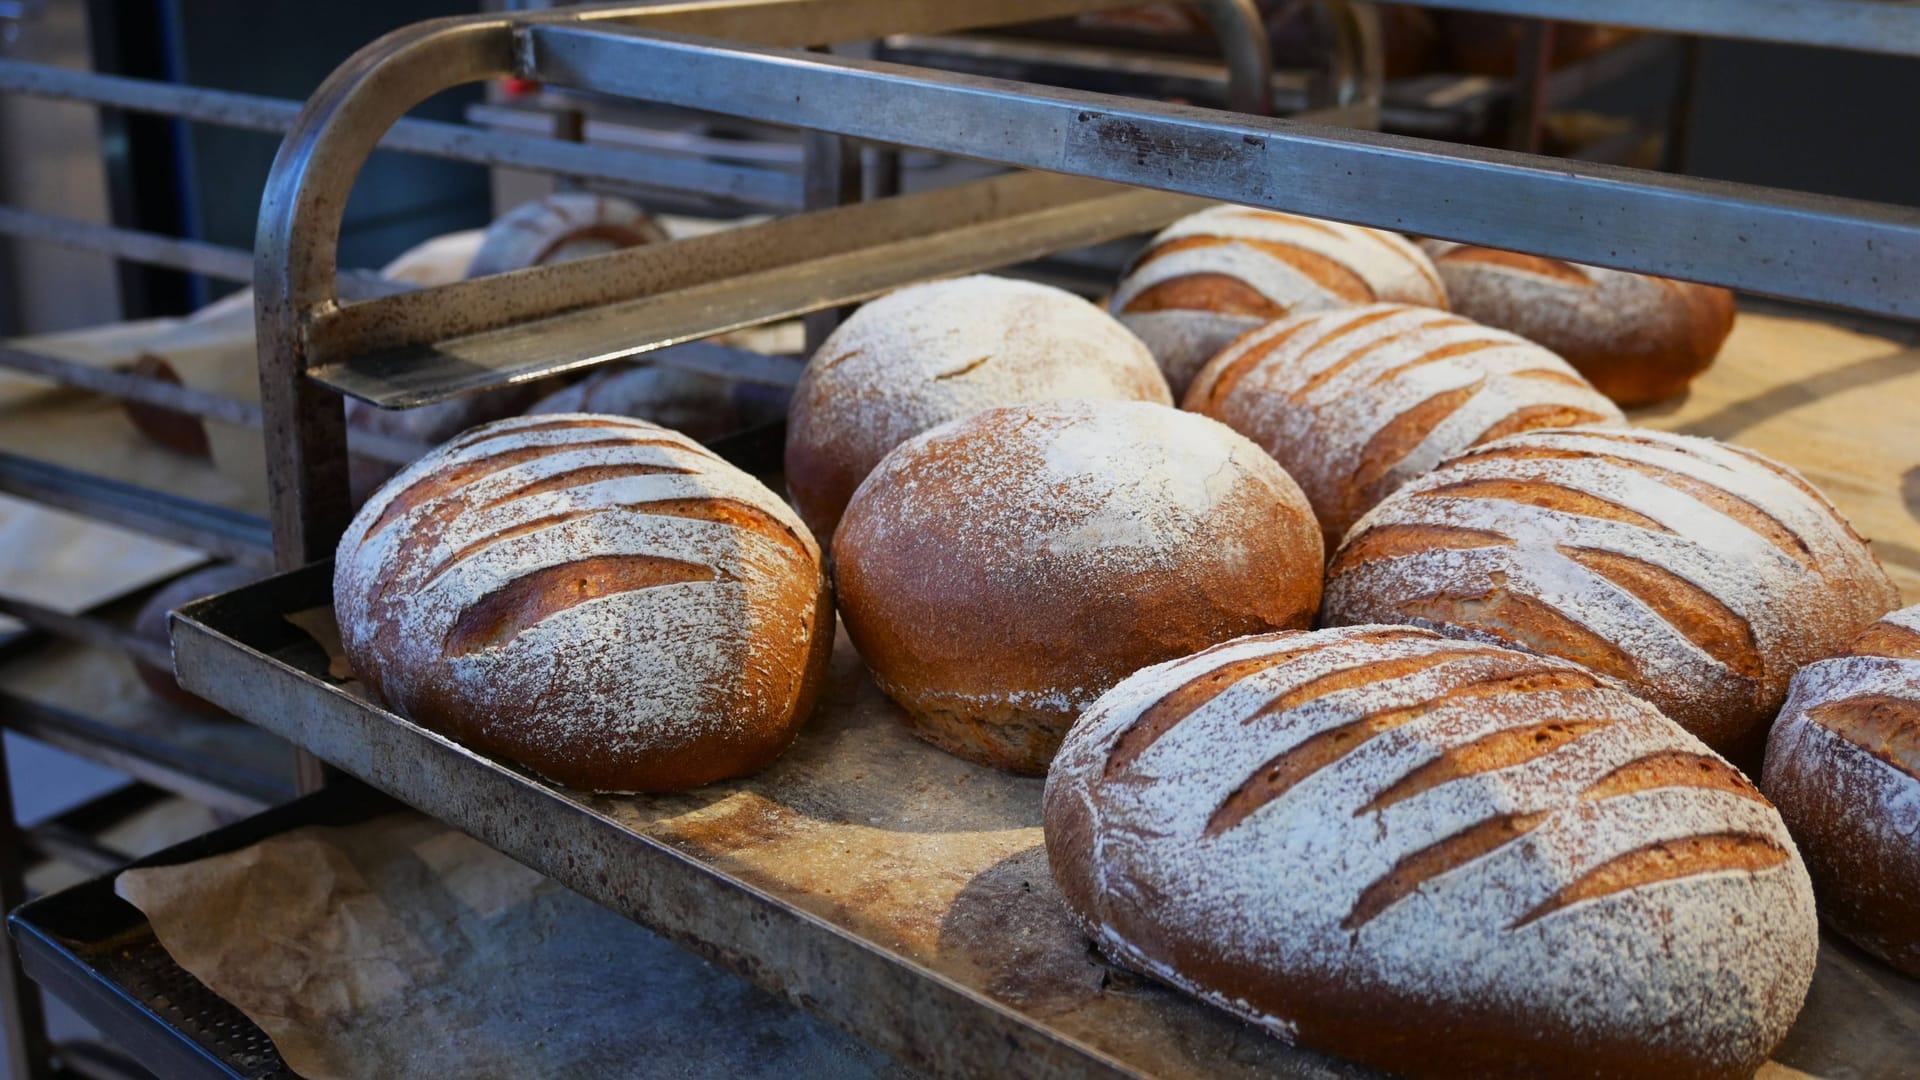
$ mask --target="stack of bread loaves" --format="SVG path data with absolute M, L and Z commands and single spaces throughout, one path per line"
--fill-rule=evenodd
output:
M 1815 890 L 1835 924 L 1908 971 L 1920 961 L 1920 608 L 1887 617 L 1898 595 L 1865 541 L 1801 475 L 1756 454 L 1710 440 L 1631 428 L 1615 403 L 1675 390 L 1717 347 L 1732 309 L 1710 290 L 1439 246 L 1440 270 L 1403 236 L 1226 206 L 1175 223 L 1134 262 L 1107 312 L 1057 289 L 986 275 L 908 287 L 861 307 L 812 357 L 791 403 L 784 464 L 795 509 L 679 432 L 610 415 L 547 413 L 475 427 L 406 469 L 365 504 L 338 549 L 335 603 L 354 669 L 387 704 L 418 722 L 576 788 L 669 791 L 763 768 L 795 738 L 821 682 L 837 610 L 870 673 L 914 733 L 961 758 L 1042 775 L 1046 854 L 1072 916 L 1105 954 L 1285 1037 L 1404 1075 L 1749 1077 L 1780 1042 L 1808 994 L 1818 943 Z M 553 407 L 654 392 L 656 379 L 582 386 Z

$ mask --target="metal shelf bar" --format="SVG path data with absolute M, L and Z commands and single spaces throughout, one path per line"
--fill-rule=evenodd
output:
M 1230 114 L 786 50 L 764 49 L 619 28 L 529 26 L 526 76 L 677 106 L 697 102 L 738 115 L 1030 168 L 1045 169 L 1743 289 L 1902 318 L 1920 318 L 1920 210 L 1283 120 Z
M 991 268 L 1159 226 L 1201 205 L 1196 200 L 1053 175 L 1023 172 L 932 192 L 795 215 L 760 225 L 332 309 L 317 318 L 312 335 L 313 377 L 328 387 L 388 407 L 411 407 L 491 386 L 532 379 L 750 325 L 863 300 L 907 280 Z
M 267 522 L 260 517 L 13 454 L 0 451 L 0 491 L 155 536 L 174 540 L 222 558 L 257 566 L 269 565 L 272 547 Z
M 254 813 L 295 793 L 273 779 L 212 760 L 192 750 L 152 736 L 126 730 L 59 707 L 0 690 L 0 725 L 31 739 L 101 765 L 206 806 L 238 813 Z
M 172 670 L 172 655 L 169 646 L 138 635 L 112 621 L 86 615 L 71 614 L 16 598 L 0 596 L 0 614 L 65 639 L 102 648 L 118 650 L 146 663 L 167 670 Z
M 1897 55 L 1920 56 L 1920 4 L 1909 0 L 1612 0 L 1600 5 L 1590 0 L 1410 0 L 1417 6 L 1576 22 L 1597 22 L 1612 26 L 1718 38 L 1758 41 Z

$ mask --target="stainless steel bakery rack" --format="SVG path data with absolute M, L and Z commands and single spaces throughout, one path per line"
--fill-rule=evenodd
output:
M 766 777 L 664 799 L 583 798 L 457 746 L 381 708 L 330 676 L 327 650 L 284 618 L 329 605 L 330 552 L 347 518 L 342 392 L 388 406 L 412 406 L 623 357 L 773 319 L 830 310 L 919 278 L 997 266 L 1153 227 L 1205 200 L 1223 199 L 1687 278 L 1903 320 L 1920 320 L 1920 214 L 1914 210 L 1373 134 L 1365 10 L 1353 11 L 1350 52 L 1316 123 L 1265 119 L 1259 60 L 1230 52 L 1245 112 L 1232 114 L 906 67 L 799 48 L 1118 6 L 1117 1 L 711 0 L 440 20 L 391 34 L 348 61 L 302 109 L 191 92 L 168 99 L 135 87 L 34 76 L 52 94 L 289 132 L 267 188 L 253 263 L 262 393 L 257 415 L 269 438 L 272 555 L 286 574 L 185 610 L 174 629 L 182 684 L 335 765 L 831 1019 L 913 1065 L 947 1075 L 1358 1074 L 1352 1068 L 1254 1036 L 1217 1014 L 1091 961 L 1049 919 L 1034 785 L 946 759 L 861 710 L 870 697 L 841 642 L 841 700 Z M 792 180 L 700 169 L 662 155 L 617 167 L 608 147 L 528 148 L 526 136 L 457 134 L 403 119 L 411 105 L 450 85 L 509 76 L 563 88 L 805 129 L 799 215 L 706 237 L 407 294 L 370 295 L 359 276 L 336 274 L 334 253 L 346 191 L 375 146 L 711 191 L 790 207 Z M 1595 5 L 1563 0 L 1454 0 L 1433 6 L 1606 22 L 1669 32 L 1920 56 L 1920 4 L 1882 0 L 1723 0 Z M 1803 1069 L 1895 1070 L 1920 1029 L 1914 988 L 1828 941 L 1810 1005 L 1780 1059 Z M 942 153 L 1022 170 L 946 190 L 858 202 L 856 142 Z M 94 232 L 91 238 L 223 273 L 243 270 L 232 256 Z M 837 884 L 806 872 L 822 838 L 871 845 Z M 910 902 L 926 879 L 966 873 L 959 895 L 930 913 Z M 806 769 L 850 769 L 843 799 L 805 786 Z M 171 405 L 212 417 L 231 406 L 153 391 Z M 1550 92 L 1522 77 L 1523 112 Z M 765 432 L 745 463 L 778 448 Z M 27 76 L 0 66 L 0 89 Z
M 1901 320 L 1920 320 L 1920 211 L 1902 208 L 1000 81 L 796 50 L 823 37 L 876 31 L 870 2 L 825 1 L 446 21 L 400 32 L 368 48 L 323 85 L 289 133 L 264 200 L 255 269 L 263 403 L 272 431 L 273 525 L 281 576 L 183 610 L 174 627 L 182 682 L 357 776 L 844 1026 L 912 1065 L 942 1075 L 1358 1075 L 1352 1068 L 1254 1035 L 1225 1017 L 1099 964 L 1061 919 L 1038 848 L 1037 784 L 960 763 L 904 736 L 842 642 L 829 699 L 793 751 L 763 775 L 676 796 L 617 798 L 573 794 L 423 730 L 329 675 L 329 653 L 283 617 L 329 604 L 330 552 L 346 520 L 340 392 L 388 405 L 412 405 L 613 359 L 763 320 L 834 308 L 921 277 L 991 267 L 1161 221 L 1204 199 L 1221 199 L 1703 281 Z M 1027 169 L 950 191 L 819 209 L 725 234 L 360 303 L 342 299 L 332 271 L 341 197 L 380 134 L 415 101 L 454 83 L 507 76 L 812 130 L 810 162 L 846 160 L 830 139 L 859 139 Z M 1893 1075 L 1920 1034 L 1920 991 L 1828 940 L 1810 1004 L 1779 1058 L 1804 1071 Z M 1920 55 L 1920 5 L 1814 0 L 1800 2 L 1607 5 L 1606 21 L 1675 31 Z M 1575 17 L 1593 6 L 1514 2 L 1443 5 Z

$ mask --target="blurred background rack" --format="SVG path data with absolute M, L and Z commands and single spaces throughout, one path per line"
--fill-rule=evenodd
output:
M 0 368 L 80 391 L 0 421 L 0 489 L 226 558 L 295 571 L 329 555 L 348 510 L 340 391 L 389 407 L 414 406 L 776 320 L 810 315 L 810 340 L 831 328 L 833 310 L 913 279 L 1019 263 L 1022 272 L 1094 294 L 1111 282 L 1136 235 L 1215 197 L 1690 278 L 1907 321 L 1920 316 L 1920 214 L 1900 208 L 1611 168 L 1613 162 L 1682 170 L 1709 148 L 1701 91 L 1716 62 L 1701 37 L 1920 56 L 1920 4 L 1873 0 L 1605 4 L 1608 22 L 1683 37 L 1622 35 L 1569 60 L 1555 48 L 1578 28 L 1523 23 L 1502 71 L 1389 73 L 1384 22 L 1367 5 L 1320 4 L 1309 67 L 1275 66 L 1251 3 L 1209 3 L 1200 34 L 1139 36 L 1137 27 L 1066 22 L 1031 29 L 955 31 L 1128 6 L 1088 0 L 929 4 L 862 0 L 736 1 L 612 6 L 585 15 L 540 7 L 406 30 L 367 49 L 303 105 L 286 97 L 0 60 L 0 93 L 93 104 L 112 114 L 291 135 L 267 187 L 257 250 L 207 239 L 0 206 L 0 233 L 185 272 L 184 296 L 213 299 L 208 279 L 260 283 L 258 336 L 245 308 L 232 308 L 216 348 L 259 353 L 262 395 L 215 393 L 61 354 L 71 341 L 0 345 Z M 124 627 L 139 594 L 68 612 L 5 598 L 3 610 L 56 642 L 21 641 L 14 656 L 26 689 L 0 688 L 8 726 L 232 813 L 275 802 L 322 779 L 265 734 L 275 732 L 547 872 L 794 997 L 802 974 L 627 895 L 614 895 L 472 800 L 405 784 L 371 754 L 405 722 L 363 704 L 348 725 L 320 682 L 291 680 L 273 696 L 237 691 L 267 676 L 271 648 L 241 637 L 181 659 L 189 684 L 260 726 L 208 736 L 142 717 L 111 724 L 56 692 L 88 681 L 74 650 L 141 651 Z M 554 185 L 633 195 L 662 211 L 747 221 L 742 227 L 600 258 L 414 292 L 337 263 L 374 248 L 341 233 L 341 210 L 373 147 L 491 168 L 483 197 L 497 210 Z M 165 407 L 234 428 L 270 431 L 258 483 L 208 502 L 214 475 L 141 473 L 139 453 L 97 453 L 125 421 L 102 397 Z M 809 999 L 807 1005 L 917 1065 L 965 1073 L 964 1061 L 926 1049 L 925 1017 L 859 1014 L 849 1001 Z M 91 806 L 36 843 L 14 835 L 0 897 L 14 907 L 27 854 L 58 848 L 88 859 L 84 833 L 112 815 Z M 30 987 L 14 976 L 8 1036 L 15 1071 L 47 1068 Z M 1465 12 L 1578 19 L 1596 5 L 1546 0 L 1433 3 Z M 1273 123 L 1257 114 L 1312 109 L 1322 128 Z M 1595 98 L 1629 114 L 1620 120 L 1564 113 Z M 420 447 L 355 443 L 355 450 L 404 462 Z M 553 806 L 553 793 L 520 778 L 511 797 Z M 1239 116 L 1164 107 L 1155 98 L 1239 109 Z M 139 279 L 122 292 L 135 301 L 168 287 Z M 440 92 L 487 79 L 486 99 Z M 202 329 L 170 322 L 155 332 L 189 338 Z M 429 97 L 435 117 L 401 116 Z M 1556 161 L 1496 150 L 1553 151 Z M 831 54 L 786 51 L 831 42 Z

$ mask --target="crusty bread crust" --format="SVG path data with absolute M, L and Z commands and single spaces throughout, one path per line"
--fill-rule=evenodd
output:
M 1749 1077 L 1788 1031 L 1810 985 L 1819 940 L 1809 880 L 1780 817 L 1746 778 L 1650 706 L 1569 663 L 1401 626 L 1366 626 L 1244 638 L 1138 672 L 1099 699 L 1070 731 L 1048 777 L 1044 802 L 1047 856 L 1068 907 L 1103 951 L 1119 960 L 1298 1043 L 1408 1076 Z
M 1402 487 L 1358 523 L 1330 565 L 1323 623 L 1406 622 L 1574 660 L 1644 697 L 1739 766 L 1757 773 L 1769 723 L 1786 696 L 1789 680 L 1801 665 L 1831 654 L 1898 602 L 1898 592 L 1870 550 L 1831 504 L 1794 471 L 1748 451 L 1706 439 L 1639 429 L 1582 428 L 1527 432 L 1478 447 Z
M 1623 414 L 1557 356 L 1514 335 L 1436 309 L 1393 304 L 1376 305 L 1298 315 L 1262 326 L 1239 337 L 1204 367 L 1188 389 L 1182 407 L 1216 418 L 1262 445 L 1299 482 L 1313 505 L 1331 551 L 1360 516 L 1400 485 L 1474 445 L 1523 430 L 1595 423 L 1624 424 Z
M 891 449 L 922 431 L 986 408 L 1035 401 L 1081 398 L 1172 403 L 1172 396 L 1144 345 L 1101 309 L 1078 297 L 1050 286 L 985 274 L 905 287 L 862 307 L 825 341 L 810 360 L 791 400 L 785 462 L 789 491 L 808 526 L 828 545 L 853 491 Z
M 576 192 L 561 192 L 521 204 L 495 220 L 486 231 L 480 247 L 466 268 L 466 277 L 472 278 L 531 267 L 558 263 L 633 246 L 665 242 L 669 236 L 641 207 L 623 198 Z
M 424 726 L 574 788 L 613 791 L 672 791 L 757 770 L 785 750 L 807 715 L 823 678 L 833 635 L 832 609 L 819 548 L 797 516 L 763 485 L 686 437 L 642 420 L 583 414 L 522 417 L 478 427 L 411 465 L 367 502 L 341 540 L 335 571 L 335 610 L 353 669 L 388 705 Z
M 1383 301 L 1447 308 L 1448 300 L 1437 271 L 1416 244 L 1395 233 L 1242 206 L 1221 205 L 1193 214 L 1168 226 L 1133 260 L 1110 301 L 1111 310 L 1149 346 L 1177 396 L 1183 394 L 1199 368 L 1241 333 L 1287 315 Z
M 1854 941 L 1910 975 L 1920 976 L 1920 605 L 1889 614 L 1856 639 L 1847 653 L 1802 667 L 1769 740 L 1762 787 L 1776 803 L 1804 854 L 1820 900 L 1822 917 Z
M 1734 324 L 1735 305 L 1731 292 L 1721 288 L 1482 247 L 1425 240 L 1422 244 L 1434 258 L 1456 312 L 1488 325 L 1511 331 L 1561 355 L 1599 390 L 1622 406 L 1641 406 L 1676 396 L 1709 367 Z
M 1079 401 L 1038 403 L 988 410 L 925 432 L 890 453 L 856 493 L 833 543 L 837 592 L 847 631 L 880 684 L 927 739 L 966 758 L 1019 772 L 1042 773 L 1066 728 L 1093 697 L 1138 668 L 1242 633 L 1309 626 L 1319 601 L 1321 540 L 1303 496 L 1281 468 L 1250 442 L 1204 417 L 1149 403 Z

